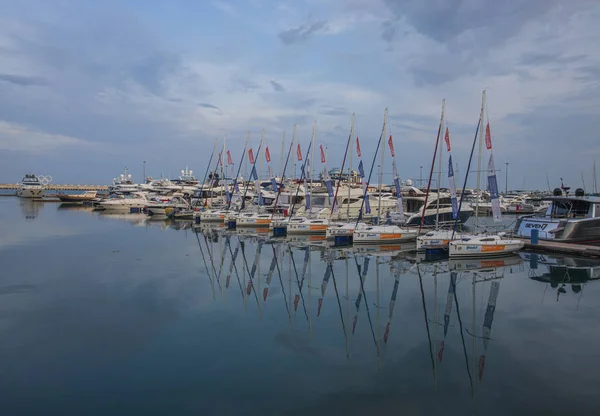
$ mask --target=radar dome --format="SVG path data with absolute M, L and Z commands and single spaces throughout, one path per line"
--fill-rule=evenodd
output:
M 406 181 L 406 185 L 408 186 L 412 186 L 413 184 L 413 183 L 411 179 L 407 179 Z

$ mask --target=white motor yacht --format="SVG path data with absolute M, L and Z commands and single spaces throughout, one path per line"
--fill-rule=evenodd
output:
M 22 180 L 21 185 L 18 191 L 17 190 L 17 195 L 22 198 L 41 198 L 44 193 L 44 187 L 42 183 L 38 177 L 34 174 L 26 174 Z
M 145 194 L 141 192 L 132 192 L 134 193 L 122 194 L 111 194 L 108 198 L 101 200 L 98 204 L 98 208 L 109 211 L 123 211 L 142 210 L 148 205 L 148 200 Z

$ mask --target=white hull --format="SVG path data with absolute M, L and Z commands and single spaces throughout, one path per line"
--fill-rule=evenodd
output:
M 333 240 L 337 237 L 348 237 L 353 236 L 354 231 L 362 228 L 366 228 L 368 226 L 363 223 L 359 223 L 358 226 L 353 222 L 351 223 L 340 223 L 330 224 L 326 232 L 326 236 L 327 240 Z
M 439 230 L 435 231 L 430 231 L 418 237 L 417 238 L 417 246 L 416 244 L 417 251 L 422 251 L 436 249 L 448 249 L 449 244 L 454 236 L 454 240 L 465 238 L 471 238 L 475 236 L 471 235 L 466 235 L 459 232 L 454 233 L 453 237 L 453 230 Z
M 127 205 L 119 204 L 104 204 L 102 203 L 98 205 L 103 209 L 107 211 L 110 211 L 129 212 L 131 208 L 138 209 L 143 209 L 147 206 L 143 203 L 135 204 L 125 204 Z
M 515 240 L 503 239 L 497 236 L 485 236 L 453 241 L 449 245 L 449 256 L 454 258 L 459 257 L 487 257 L 508 255 L 520 251 L 524 246 L 524 242 L 520 240 Z
M 203 212 L 199 212 L 200 220 L 202 222 L 215 222 L 224 223 L 226 216 L 231 212 L 224 210 L 208 210 Z
M 293 222 L 287 225 L 287 231 L 288 235 L 292 234 L 301 235 L 325 235 L 330 222 L 326 219 L 310 219 L 305 221 L 297 222 Z
M 236 219 L 236 226 L 239 227 L 255 227 L 253 228 L 262 227 L 269 227 L 271 220 L 271 214 L 257 214 L 247 217 L 242 216 Z
M 385 244 L 413 241 L 417 238 L 418 231 L 394 226 L 375 226 L 353 231 L 353 240 L 354 244 Z
M 44 189 L 42 188 L 22 188 L 18 190 L 17 195 L 22 198 L 41 198 L 44 194 Z

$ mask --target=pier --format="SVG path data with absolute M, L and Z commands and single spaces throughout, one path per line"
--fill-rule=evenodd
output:
M 89 185 L 67 184 L 49 184 L 44 186 L 45 190 L 50 191 L 107 191 L 109 186 L 103 185 Z M 22 186 L 19 184 L 0 184 L 0 190 L 12 190 L 16 191 Z
M 600 257 L 600 246 L 585 245 L 579 244 L 556 242 L 555 241 L 539 240 L 538 244 L 532 244 L 530 240 L 524 238 L 525 244 L 524 249 L 528 251 L 554 253 L 565 254 L 589 257 Z

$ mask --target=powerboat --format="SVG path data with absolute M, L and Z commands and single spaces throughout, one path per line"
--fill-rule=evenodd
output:
M 44 187 L 42 183 L 38 177 L 34 174 L 26 174 L 22 180 L 21 185 L 17 192 L 17 195 L 22 198 L 41 198 L 44 193 Z
M 174 196 L 169 200 L 165 202 L 152 203 L 150 202 L 147 206 L 148 215 L 153 216 L 166 216 L 171 211 L 176 209 L 180 210 L 184 210 L 189 208 L 189 204 L 187 200 L 181 196 Z
M 148 200 L 145 194 L 141 192 L 132 192 L 134 193 L 120 194 L 111 194 L 109 197 L 98 202 L 98 209 L 110 211 L 126 211 L 130 212 L 133 210 L 142 210 L 148 206 Z
M 591 244 L 596 245 L 600 244 L 600 197 L 594 196 L 584 196 L 583 189 L 577 189 L 574 196 L 562 195 L 562 191 L 557 188 L 554 192 L 555 196 L 546 197 L 541 199 L 550 203 L 544 215 L 530 215 L 520 216 L 515 224 L 514 233 L 517 237 L 530 238 L 532 230 L 538 230 L 539 239 L 568 243 Z
M 108 188 L 109 193 L 118 193 L 135 192 L 139 190 L 139 186 L 132 181 L 132 175 L 128 173 L 127 167 L 125 167 L 124 172 L 117 177 L 118 178 L 113 178 L 113 183 Z
M 85 202 L 91 202 L 95 200 L 97 196 L 97 191 L 87 191 L 83 193 L 73 194 L 69 194 L 59 193 L 55 196 L 64 204 L 81 204 Z

